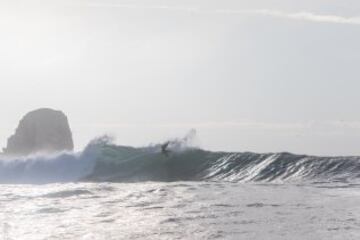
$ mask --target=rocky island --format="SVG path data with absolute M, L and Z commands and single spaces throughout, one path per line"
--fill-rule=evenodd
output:
M 8 155 L 25 156 L 38 153 L 54 153 L 64 151 L 73 151 L 74 145 L 71 131 L 67 117 L 63 112 L 47 108 L 43 108 L 27 113 L 21 120 L 14 134 L 8 138 L 7 147 L 3 149 L 3 154 Z

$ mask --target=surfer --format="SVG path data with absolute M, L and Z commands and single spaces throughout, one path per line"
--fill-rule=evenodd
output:
M 165 154 L 163 155 L 168 156 L 170 152 L 171 151 L 167 149 L 170 143 L 170 141 L 169 141 L 165 142 L 165 143 L 161 145 L 161 150 L 162 154 Z

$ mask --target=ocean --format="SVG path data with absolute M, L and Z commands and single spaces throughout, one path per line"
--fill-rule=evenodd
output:
M 89 144 L 84 151 L 76 153 L 63 153 L 55 155 L 40 155 L 22 158 L 0 156 L 0 240 L 19 239 L 29 240 L 36 239 L 195 239 L 337 239 L 360 239 L 360 157 L 318 157 L 285 153 L 273 153 L 261 154 L 246 152 L 240 153 L 212 152 L 175 144 L 169 147 L 171 151 L 164 153 L 160 145 L 138 148 L 115 145 L 102 140 L 98 140 Z

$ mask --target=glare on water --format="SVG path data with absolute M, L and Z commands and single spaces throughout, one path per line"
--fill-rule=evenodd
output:
M 33 240 L 44 239 L 159 239 L 360 239 L 360 209 L 359 205 L 360 195 L 358 185 L 315 184 L 309 185 L 282 184 L 245 184 L 220 182 L 192 182 L 160 183 L 148 182 L 146 183 L 78 183 L 39 185 L 1 185 L 0 198 L 1 206 L 0 213 L 1 229 L 0 240 L 19 239 Z

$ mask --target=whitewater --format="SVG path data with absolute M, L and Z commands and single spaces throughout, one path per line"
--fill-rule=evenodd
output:
M 213 152 L 190 146 L 180 141 L 170 141 L 169 152 L 164 153 L 161 143 L 139 148 L 112 144 L 106 137 L 92 141 L 83 151 L 75 153 L 61 153 L 54 155 L 35 155 L 23 158 L 0 156 L 0 239 L 177 239 L 360 239 L 360 157 L 321 157 L 283 153 L 268 153 L 262 154 L 247 152 L 232 153 L 224 152 Z

